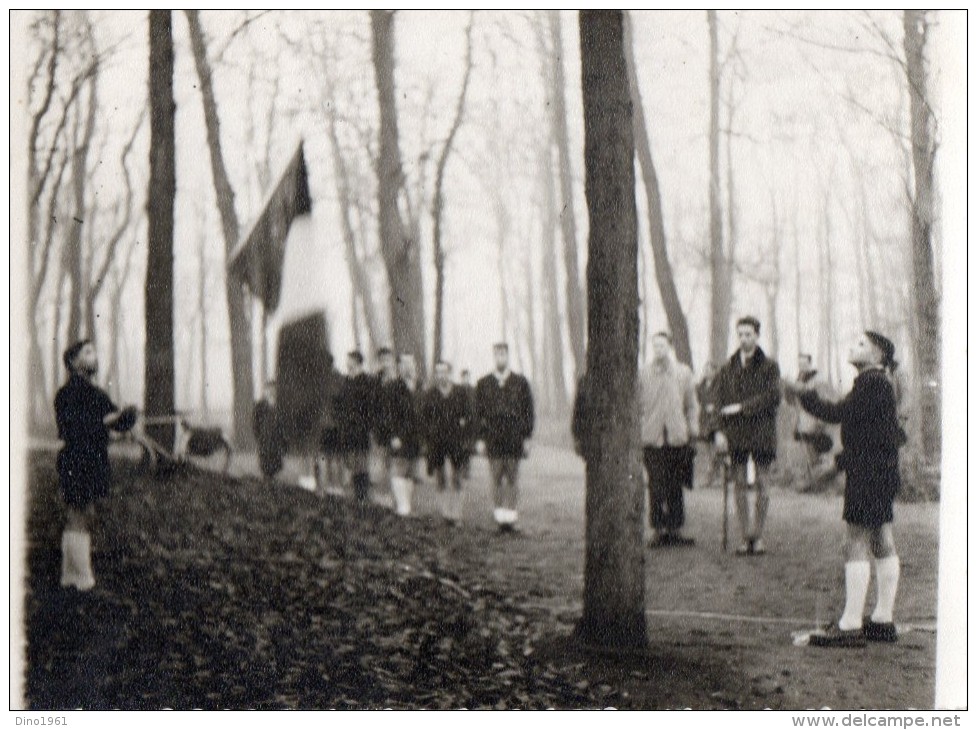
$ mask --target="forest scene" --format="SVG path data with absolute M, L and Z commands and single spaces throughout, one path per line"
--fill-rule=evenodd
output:
M 10 32 L 25 51 L 11 77 L 14 210 L 24 218 L 11 241 L 27 271 L 10 270 L 27 318 L 10 349 L 24 360 L 25 483 L 10 486 L 24 519 L 13 527 L 22 595 L 20 706 L 31 709 L 447 709 L 451 708 L 936 709 L 966 706 L 938 682 L 938 647 L 956 642 L 937 612 L 947 488 L 946 422 L 959 422 L 945 379 L 946 293 L 963 222 L 948 219 L 946 181 L 963 163 L 944 152 L 961 129 L 948 100 L 966 90 L 957 41 L 967 15 L 950 11 L 199 11 L 15 10 Z M 840 406 L 818 421 L 809 399 L 841 404 L 860 390 L 859 346 L 878 355 L 892 409 L 895 546 L 902 562 L 892 624 L 900 640 L 836 654 L 805 644 L 845 608 L 852 474 L 838 459 L 859 449 Z M 685 530 L 663 550 L 651 448 L 670 446 L 648 440 L 648 372 L 666 359 L 687 376 Z M 80 507 L 65 496 L 66 422 L 55 404 L 76 375 L 73 344 L 86 342 L 98 360 L 85 377 L 108 397 L 105 420 L 106 493 Z M 715 385 L 752 352 L 743 324 L 776 370 L 769 429 L 776 456 L 743 452 L 743 485 L 757 499 L 755 533 L 742 532 L 733 426 Z M 508 453 L 493 452 L 492 377 L 525 380 L 530 409 L 508 481 L 518 505 L 499 492 Z M 426 403 L 439 391 L 472 393 L 446 488 Z M 398 472 L 406 440 L 381 402 L 385 349 L 414 398 L 417 451 Z M 85 523 L 95 588 L 65 589 L 66 534 Z M 325 445 L 359 411 L 370 411 L 362 448 Z M 343 399 L 359 371 L 377 381 L 374 400 Z M 264 413 L 282 430 L 270 472 Z M 770 507 L 765 540 L 760 509 L 760 468 Z

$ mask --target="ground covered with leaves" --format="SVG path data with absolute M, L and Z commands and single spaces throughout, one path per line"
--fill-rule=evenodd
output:
M 429 487 L 418 493 L 418 517 L 402 520 L 380 505 L 359 507 L 340 497 L 322 497 L 291 486 L 189 471 L 162 478 L 138 476 L 126 461 L 116 465 L 116 492 L 101 507 L 93 543 L 97 588 L 85 595 L 59 588 L 61 512 L 52 452 L 32 454 L 30 462 L 26 596 L 26 701 L 31 708 L 152 709 L 167 708 L 587 708 L 926 707 L 932 704 L 934 634 L 908 633 L 898 645 L 849 652 L 839 672 L 839 654 L 792 647 L 790 616 L 814 614 L 813 605 L 837 600 L 838 558 L 817 559 L 828 545 L 824 532 L 836 521 L 824 499 L 791 495 L 805 509 L 790 509 L 804 524 L 771 532 L 773 546 L 781 533 L 794 544 L 752 563 L 719 552 L 715 525 L 717 494 L 704 489 L 689 494 L 690 525 L 700 533 L 697 547 L 674 552 L 648 551 L 649 648 L 633 655 L 602 654 L 579 646 L 572 639 L 582 583 L 582 478 L 570 454 L 541 450 L 525 464 L 522 535 L 501 537 L 492 530 L 484 465 L 477 465 L 467 494 L 465 526 L 450 528 L 437 517 Z M 932 622 L 935 608 L 935 511 L 913 516 L 908 534 L 915 543 L 904 559 L 904 582 L 914 594 L 906 610 Z M 738 624 L 735 614 L 757 619 Z

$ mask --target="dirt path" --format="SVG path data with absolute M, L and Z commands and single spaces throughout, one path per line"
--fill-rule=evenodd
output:
M 896 505 L 896 538 L 903 564 L 896 618 L 903 632 L 897 645 L 873 645 L 861 650 L 827 650 L 793 646 L 792 634 L 836 618 L 843 603 L 841 498 L 774 490 L 768 522 L 767 555 L 745 559 L 721 551 L 722 497 L 718 488 L 686 492 L 687 532 L 696 539 L 695 547 L 647 550 L 646 601 L 652 654 L 692 666 L 687 697 L 680 691 L 672 698 L 693 707 L 720 703 L 742 708 L 931 708 L 934 700 L 938 504 Z M 569 451 L 536 446 L 522 470 L 521 537 L 506 539 L 480 532 L 472 538 L 472 550 L 482 552 L 486 571 L 524 604 L 550 610 L 568 634 L 579 612 L 583 580 L 583 463 Z M 476 460 L 466 498 L 466 521 L 489 532 L 492 528 L 488 470 L 484 460 Z M 661 695 L 648 681 L 635 680 L 630 691 L 657 704 Z M 420 514 L 436 511 L 432 488 L 421 489 L 417 503 Z M 706 680 L 694 667 L 707 668 L 714 676 Z M 867 610 L 874 604 L 874 582 L 870 589 Z

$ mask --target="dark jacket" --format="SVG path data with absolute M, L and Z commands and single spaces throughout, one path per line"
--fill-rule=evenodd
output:
M 696 395 L 699 405 L 699 437 L 710 441 L 719 427 L 718 413 L 715 406 L 717 377 L 713 376 L 710 380 L 703 378 L 696 386 Z
M 398 378 L 384 384 L 382 388 L 383 411 L 386 419 L 386 427 L 389 432 L 389 438 L 384 444 L 391 446 L 391 454 L 398 457 L 409 459 L 419 458 L 421 451 L 421 431 L 420 402 L 422 395 L 419 391 L 412 391 L 404 380 Z M 396 437 L 402 443 L 395 450 L 391 443 Z
M 286 445 L 277 409 L 268 400 L 263 398 L 256 403 L 252 415 L 252 425 L 258 448 L 259 464 L 262 474 L 269 478 L 275 476 L 282 468 Z
M 369 433 L 374 420 L 376 387 L 374 379 L 366 373 L 361 373 L 353 377 L 345 377 L 336 396 L 335 403 L 335 417 L 338 430 L 338 443 L 341 454 L 369 450 Z
M 534 424 L 534 405 L 530 385 L 524 376 L 511 372 L 503 385 L 493 372 L 480 379 L 476 387 L 476 428 L 478 437 L 485 441 L 487 454 L 490 458 L 521 457 L 525 455 L 524 441 L 532 435 Z
M 779 368 L 777 362 L 769 357 L 758 347 L 746 366 L 742 364 L 739 351 L 734 353 L 717 375 L 715 385 L 715 406 L 717 414 L 724 406 L 739 403 L 743 407 L 740 413 L 728 416 L 718 415 L 718 427 L 725 433 L 734 457 L 745 458 L 746 454 L 752 453 L 759 464 L 764 465 L 775 459 L 777 445 L 776 416 L 781 397 Z
M 381 372 L 369 376 L 372 392 L 371 401 L 373 405 L 370 426 L 377 444 L 385 447 L 389 445 L 391 434 L 389 424 L 388 404 L 390 397 L 391 388 L 398 379 L 384 380 Z
M 424 396 L 422 411 L 422 420 L 429 460 L 443 461 L 443 455 L 449 455 L 456 466 L 469 453 L 471 441 L 470 434 L 473 427 L 472 403 L 462 387 L 453 386 L 446 396 L 435 386 L 429 389 Z
M 837 404 L 824 400 L 814 391 L 806 391 L 799 396 L 800 403 L 809 413 L 826 422 L 841 424 L 841 440 L 843 451 L 838 457 L 839 465 L 846 473 L 846 520 L 849 520 L 849 505 L 863 505 L 867 502 L 891 501 L 900 488 L 898 457 L 900 434 L 895 395 L 891 384 L 883 371 L 876 369 L 862 371 L 855 379 L 852 390 Z
M 108 495 L 111 477 L 108 453 L 109 429 L 102 421 L 106 416 L 118 410 L 106 392 L 78 374 L 72 374 L 66 384 L 58 390 L 54 403 L 58 434 L 64 445 L 56 458 L 62 497 L 68 505 L 82 507 Z

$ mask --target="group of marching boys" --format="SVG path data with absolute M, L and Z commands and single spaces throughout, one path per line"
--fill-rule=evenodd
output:
M 471 386 L 468 371 L 462 371 L 460 382 L 454 383 L 451 363 L 442 360 L 435 363 L 432 381 L 426 389 L 419 380 L 416 362 L 412 354 L 395 355 L 388 347 L 378 350 L 376 373 L 367 373 L 361 351 L 348 353 L 345 376 L 333 371 L 323 410 L 321 434 L 316 444 L 318 456 L 312 487 L 326 491 L 349 487 L 357 501 L 367 501 L 371 486 L 371 457 L 382 466 L 380 482 L 389 488 L 397 515 L 411 515 L 414 489 L 421 476 L 422 456 L 426 461 L 428 475 L 434 477 L 440 495 L 442 516 L 453 525 L 461 519 L 463 482 L 468 476 L 471 456 L 477 451 L 488 457 L 494 485 L 494 518 L 501 532 L 513 532 L 518 518 L 518 465 L 534 426 L 534 403 L 528 380 L 509 369 L 507 344 L 494 345 L 495 370 Z M 269 477 L 282 467 L 280 459 L 263 459 L 262 469 Z M 274 436 L 256 420 L 259 449 Z

